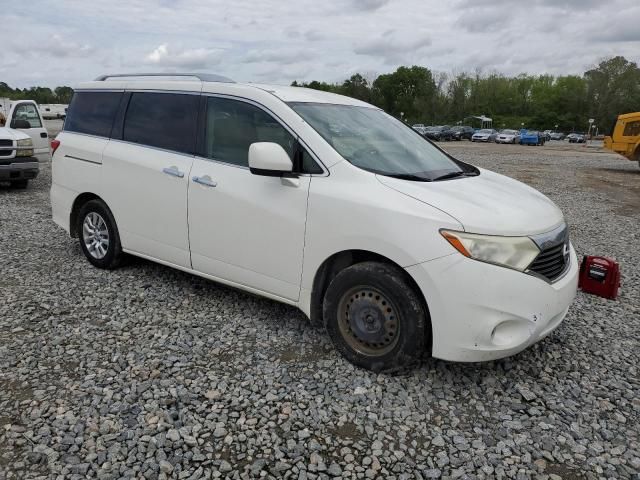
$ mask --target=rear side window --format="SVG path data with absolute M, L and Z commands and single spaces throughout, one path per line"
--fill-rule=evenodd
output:
M 124 121 L 123 140 L 182 153 L 193 154 L 195 150 L 195 139 L 199 96 L 186 94 L 134 92 L 131 97 Z
M 112 126 L 123 92 L 76 92 L 73 97 L 68 110 L 63 130 L 103 137 L 110 137 Z
M 640 121 L 627 122 L 624 129 L 623 136 L 639 136 L 640 134 Z

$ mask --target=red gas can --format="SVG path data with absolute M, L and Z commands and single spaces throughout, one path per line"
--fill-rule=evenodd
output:
M 618 294 L 618 290 L 620 286 L 620 271 L 619 264 L 612 259 L 606 257 L 588 256 L 584 256 L 580 267 L 579 286 L 584 292 L 598 295 L 610 299 L 615 299 Z

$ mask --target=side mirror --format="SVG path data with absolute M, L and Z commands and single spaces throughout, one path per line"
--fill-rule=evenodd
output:
M 10 125 L 10 128 L 17 129 L 29 129 L 31 128 L 31 124 L 26 120 L 22 119 L 13 119 Z
M 257 142 L 250 145 L 248 155 L 249 167 L 252 174 L 258 175 L 279 177 L 292 174 L 293 168 L 293 164 L 289 156 L 282 146 L 276 143 L 270 142 Z

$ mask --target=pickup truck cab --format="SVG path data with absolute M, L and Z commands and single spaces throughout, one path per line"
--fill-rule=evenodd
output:
M 29 136 L 21 131 L 4 127 L 0 127 L 0 182 L 9 182 L 13 188 L 26 188 L 30 179 L 36 178 L 39 171 L 39 164 L 38 159 L 34 157 L 33 141 Z
M 5 98 L 0 100 L 0 127 L 8 127 L 14 130 L 20 130 L 32 139 L 34 152 L 33 156 L 40 161 L 48 161 L 50 158 L 50 152 L 48 134 L 38 107 L 35 101 L 31 100 L 10 100 Z

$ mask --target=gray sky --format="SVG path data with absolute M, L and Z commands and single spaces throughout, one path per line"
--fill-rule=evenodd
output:
M 225 75 L 237 80 L 288 84 L 293 80 L 341 81 L 357 71 L 369 77 L 393 71 L 400 65 L 420 64 L 436 71 L 497 71 L 507 74 L 527 73 L 580 74 L 607 56 L 621 55 L 636 62 L 640 62 L 640 0 L 448 0 L 300 0 L 292 1 L 270 0 L 251 1 L 209 0 L 3 0 L 1 25 L 3 44 L 0 48 L 0 80 L 14 87 L 72 85 L 104 73 L 154 71 L 206 71 Z

